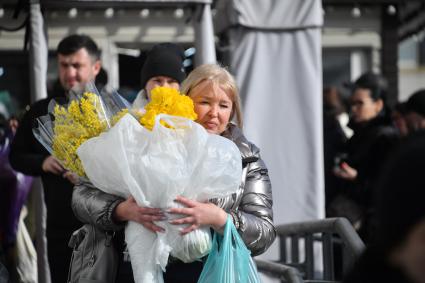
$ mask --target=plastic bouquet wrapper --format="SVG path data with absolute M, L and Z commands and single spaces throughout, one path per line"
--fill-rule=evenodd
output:
M 236 192 L 240 184 L 242 169 L 241 155 L 236 145 L 231 141 L 218 135 L 209 134 L 203 127 L 192 120 L 197 119 L 193 109 L 193 103 L 189 98 L 169 89 L 160 87 L 153 90 L 152 101 L 145 107 L 146 113 L 138 119 L 126 113 L 110 130 L 88 140 L 79 146 L 77 152 L 87 176 L 94 186 L 108 193 L 118 195 L 125 198 L 132 195 L 140 206 L 156 207 L 165 209 L 178 206 L 174 199 L 179 195 L 199 201 L 206 201 L 212 198 L 220 198 Z M 154 233 L 135 222 L 129 222 L 124 233 L 132 264 L 135 282 L 163 282 L 162 273 L 165 269 L 170 255 L 186 262 L 191 262 L 208 254 L 212 244 L 209 228 L 201 228 L 183 236 L 179 234 L 182 226 L 169 224 L 167 220 L 156 223 L 165 229 L 166 233 Z
M 79 146 L 87 140 L 97 136 L 111 128 L 122 116 L 128 112 L 129 103 L 116 92 L 102 92 L 101 95 L 93 84 L 88 84 L 84 90 L 71 90 L 67 99 L 63 98 L 55 98 L 50 101 L 48 108 L 48 114 L 37 118 L 36 121 L 37 125 L 33 130 L 33 134 L 42 145 L 55 157 L 59 160 L 64 168 L 77 174 L 83 181 L 87 181 L 85 172 L 80 160 L 76 152 Z

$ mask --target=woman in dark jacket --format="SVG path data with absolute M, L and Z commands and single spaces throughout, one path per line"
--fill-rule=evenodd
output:
M 398 140 L 398 136 L 396 131 L 392 124 L 385 102 L 386 88 L 386 82 L 383 77 L 372 73 L 366 73 L 356 80 L 353 87 L 353 92 L 350 100 L 351 104 L 351 111 L 350 126 L 354 132 L 353 136 L 347 141 L 345 154 L 343 159 L 339 166 L 335 168 L 334 172 L 336 176 L 342 179 L 340 190 L 341 197 L 335 199 L 335 203 L 331 204 L 331 208 L 339 207 L 340 211 L 333 211 L 334 215 L 330 216 L 344 216 L 350 219 L 354 225 L 359 231 L 364 240 L 367 241 L 369 236 L 370 223 L 365 223 L 370 217 L 373 212 L 375 206 L 373 200 L 375 192 L 376 180 L 385 161 L 391 150 Z
M 172 208 L 168 212 L 182 215 L 179 219 L 172 221 L 173 224 L 187 224 L 187 228 L 183 229 L 182 233 L 186 234 L 202 226 L 209 226 L 217 232 L 221 231 L 229 215 L 249 250 L 254 256 L 263 253 L 272 243 L 276 235 L 272 214 L 272 198 L 271 185 L 267 169 L 259 154 L 259 149 L 245 138 L 240 129 L 243 125 L 238 92 L 234 78 L 223 68 L 217 65 L 204 65 L 195 69 L 182 84 L 182 92 L 188 94 L 194 101 L 195 111 L 198 116 L 197 122 L 203 126 L 209 133 L 221 135 L 235 142 L 241 152 L 243 167 L 243 173 L 240 187 L 236 193 L 224 199 L 217 199 L 207 203 L 202 203 L 179 196 L 176 201 L 184 205 L 184 208 Z M 132 198 L 125 200 L 115 196 L 104 193 L 96 189 L 81 185 L 75 188 L 73 196 L 73 208 L 77 217 L 85 223 L 91 223 L 105 230 L 121 230 L 126 221 L 136 221 L 154 232 L 163 232 L 162 228 L 156 225 L 154 221 L 163 220 L 163 213 L 158 209 L 154 208 L 138 207 Z M 202 263 L 198 262 L 186 264 L 175 259 L 171 259 L 164 277 L 165 282 L 196 282 L 202 270 Z M 234 117 L 238 126 L 230 122 Z M 120 276 L 119 282 L 124 282 Z

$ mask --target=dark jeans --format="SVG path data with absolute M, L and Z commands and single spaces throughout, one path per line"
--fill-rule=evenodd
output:
M 184 263 L 180 261 L 174 261 L 176 262 L 171 262 L 167 265 L 166 270 L 164 274 L 164 283 L 196 283 L 202 271 L 203 266 L 203 262 L 198 261 L 191 263 Z M 119 268 L 116 282 L 123 283 L 134 283 L 131 264 L 130 262 L 122 262 Z
M 117 278 L 115 282 L 120 283 L 134 283 L 134 279 L 131 264 L 131 262 L 127 261 L 126 262 L 122 261 L 121 260 L 118 270 Z
M 164 274 L 164 283 L 196 283 L 198 280 L 202 271 L 203 266 L 203 262 L 197 261 L 190 263 L 184 263 L 180 261 L 176 261 L 174 262 L 170 262 L 167 266 L 166 271 Z
M 47 242 L 48 258 L 51 276 L 52 282 L 56 282 L 60 283 L 63 282 L 67 282 L 70 261 L 72 254 L 72 249 L 68 247 L 68 243 L 69 237 L 62 236 L 50 237 L 48 235 Z

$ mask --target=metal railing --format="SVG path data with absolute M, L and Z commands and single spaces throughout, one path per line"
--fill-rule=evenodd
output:
M 286 265 L 270 261 L 262 260 L 258 259 L 254 259 L 255 262 L 257 266 L 258 270 L 266 274 L 270 274 L 274 277 L 276 277 L 286 283 L 302 283 L 303 281 L 301 276 L 297 269 Z
M 335 282 L 335 275 L 334 246 L 340 246 L 342 250 L 342 268 L 343 272 L 349 268 L 365 249 L 365 245 L 347 219 L 343 218 L 330 218 L 322 220 L 309 221 L 280 225 L 276 227 L 278 236 L 280 241 L 280 263 L 297 268 L 306 282 Z M 323 278 L 319 280 L 315 272 L 315 264 L 314 244 L 318 242 L 322 244 L 323 268 Z M 303 243 L 304 248 L 300 254 L 300 242 Z M 302 254 L 305 259 L 301 261 Z

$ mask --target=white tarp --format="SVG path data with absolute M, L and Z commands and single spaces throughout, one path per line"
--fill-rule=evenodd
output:
M 215 31 L 218 33 L 233 26 L 242 26 L 259 30 L 280 30 L 303 29 L 310 27 L 322 27 L 323 21 L 321 1 L 315 0 L 304 0 L 300 1 L 286 0 L 219 0 L 217 4 L 217 16 L 215 20 Z
M 274 224 L 324 218 L 323 142 L 322 137 L 322 83 L 321 40 L 322 10 L 320 0 L 291 1 L 275 0 L 233 0 L 221 2 L 223 10 L 218 9 L 216 21 L 219 31 L 228 33 L 230 54 L 230 69 L 237 79 L 242 98 L 245 124 L 244 131 L 247 137 L 259 146 L 263 158 L 268 166 L 273 188 L 274 212 Z M 277 259 L 278 248 L 270 248 L 264 258 Z M 223 24 L 227 20 L 227 26 Z
M 231 68 L 237 78 L 243 101 L 245 125 L 244 131 L 248 138 L 258 145 L 269 169 L 273 187 L 274 211 L 276 224 L 319 218 L 324 217 L 324 199 L 322 143 L 322 111 L 321 88 L 322 90 L 320 35 L 320 30 L 307 30 L 290 33 L 267 33 L 239 29 L 231 32 L 232 39 L 240 45 L 232 51 Z
M 43 98 L 47 97 L 47 90 L 46 86 L 48 51 L 43 18 L 41 12 L 40 4 L 36 1 L 32 1 L 30 7 L 30 53 L 30 70 L 31 84 L 30 88 L 31 92 L 31 101 L 34 102 Z M 46 209 L 44 201 L 44 193 L 42 185 L 39 178 L 34 180 L 33 189 L 35 193 L 36 205 L 36 241 L 38 272 L 38 278 L 40 283 L 51 283 L 49 266 L 47 258 L 47 242 L 45 234 L 46 226 Z

